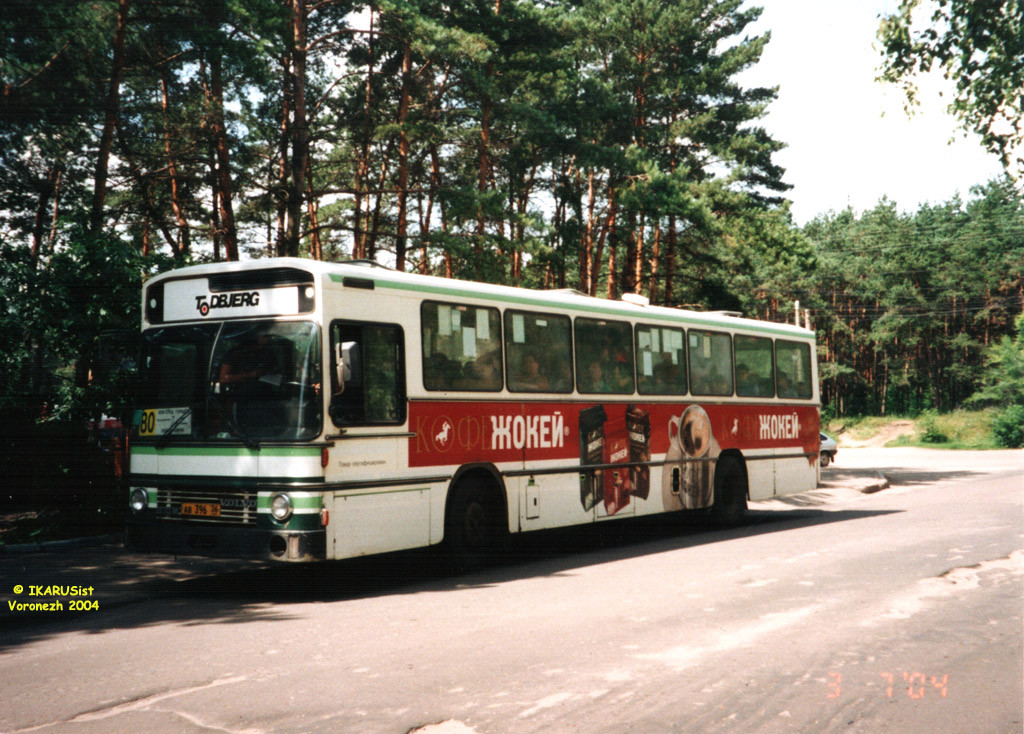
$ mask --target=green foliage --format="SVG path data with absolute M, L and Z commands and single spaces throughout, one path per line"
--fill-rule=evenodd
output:
M 13 413 L 81 420 L 118 409 L 123 385 L 114 386 L 105 380 L 125 380 L 123 375 L 104 376 L 104 380 L 90 379 L 90 372 L 97 370 L 103 344 L 112 332 L 137 331 L 140 316 L 139 297 L 143 272 L 159 263 L 143 260 L 136 244 L 115 237 L 89 234 L 81 229 L 72 230 L 71 239 L 46 260 L 34 261 L 28 249 L 0 243 L 0 297 L 6 306 L 0 313 L 0 334 L 12 348 L 0 351 L 0 410 L 9 416 Z
M 1002 411 L 993 419 L 992 430 L 1000 446 L 1007 448 L 1019 448 L 1024 447 L 1024 404 L 1012 404 Z
M 957 198 L 940 205 L 923 206 L 915 214 L 899 215 L 894 204 L 886 201 L 860 216 L 848 211 L 819 217 L 802 230 L 816 251 L 817 268 L 813 275 L 775 291 L 790 294 L 816 313 L 823 398 L 840 415 L 855 413 L 915 415 L 929 408 L 945 412 L 961 406 L 986 377 L 982 357 L 988 344 L 996 343 L 1013 328 L 1013 320 L 1021 311 L 1020 290 L 1024 281 L 1024 205 L 1007 179 L 974 190 L 974 198 L 966 203 Z M 985 383 L 998 392 L 1008 389 L 1010 371 Z M 1013 363 L 1009 353 L 996 359 Z
M 918 429 L 921 442 L 928 444 L 943 444 L 949 442 L 949 437 L 941 431 L 937 424 L 937 416 L 935 410 L 926 410 L 920 416 L 918 422 Z
M 596 295 L 647 294 L 655 304 L 734 310 L 774 321 L 790 320 L 794 299 L 813 310 L 820 339 L 823 394 L 833 413 L 946 411 L 982 386 L 977 400 L 1014 401 L 1013 355 L 1002 340 L 1020 307 L 1024 210 L 1011 181 L 994 181 L 966 202 L 958 199 L 905 215 L 885 199 L 870 212 L 826 214 L 802 229 L 795 227 L 782 197 L 787 187 L 773 157 L 781 148 L 760 122 L 777 91 L 743 86 L 741 73 L 758 63 L 769 39 L 748 32 L 761 11 L 739 0 L 546 2 L 442 3 L 430 0 L 364 6 L 345 0 L 311 4 L 232 0 L 130 3 L 122 66 L 113 69 L 117 5 L 11 0 L 0 21 L 6 42 L 0 64 L 0 256 L 3 260 L 0 370 L 6 401 L 74 416 L 104 410 L 117 390 L 95 366 L 107 331 L 137 323 L 137 288 L 148 271 L 236 255 L 227 247 L 231 230 L 243 256 L 288 252 L 323 258 L 367 257 L 421 272 L 542 288 L 573 287 Z M 99 143 L 109 112 L 115 123 L 102 226 L 88 227 Z M 905 2 L 888 27 L 908 60 L 927 39 L 899 29 L 912 2 Z M 981 37 L 994 39 L 999 22 L 974 14 Z M 961 2 L 941 1 L 937 8 L 958 17 L 975 13 Z M 994 57 L 975 59 L 982 71 L 1015 41 L 1001 37 Z M 121 79 L 114 106 L 110 80 Z
M 916 75 L 937 68 L 955 84 L 956 94 L 950 108 L 966 126 L 979 134 L 990 149 L 999 154 L 1008 170 L 1015 167 L 1019 173 L 1024 172 L 1024 4 L 1019 0 L 942 0 L 922 5 L 919 0 L 901 0 L 895 12 L 882 18 L 878 34 L 885 56 L 882 78 L 887 81 L 902 83 L 911 106 L 916 102 L 917 90 L 913 80 Z M 921 17 L 925 9 L 931 10 L 930 18 Z
M 1015 324 L 1015 332 L 1013 336 L 1005 335 L 996 343 L 985 350 L 985 364 L 986 370 L 982 378 L 981 389 L 968 400 L 972 403 L 994 403 L 1004 406 L 1024 405 L 1024 313 L 1018 315 Z

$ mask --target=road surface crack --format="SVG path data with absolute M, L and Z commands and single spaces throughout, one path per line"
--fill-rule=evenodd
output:
M 996 578 L 1000 575 L 1024 575 L 1024 551 L 1014 551 L 1009 556 L 982 562 L 977 564 L 950 569 L 936 577 L 921 579 L 909 593 L 889 599 L 889 612 L 883 615 L 881 619 L 908 619 L 923 610 L 928 602 L 980 588 L 982 577 Z M 879 619 L 870 619 L 862 624 L 869 625 L 876 623 Z
M 220 686 L 238 683 L 246 680 L 246 676 L 237 676 L 220 678 L 207 683 L 163 692 L 126 701 L 118 704 L 81 713 L 71 718 L 60 721 L 54 721 L 10 732 L 10 734 L 25 734 L 29 732 L 37 731 L 61 724 L 90 722 L 103 720 L 126 713 L 150 708 L 161 701 Z M 182 716 L 195 724 L 210 728 L 214 728 L 177 711 L 172 712 L 176 714 Z M 224 729 L 220 731 L 229 731 Z

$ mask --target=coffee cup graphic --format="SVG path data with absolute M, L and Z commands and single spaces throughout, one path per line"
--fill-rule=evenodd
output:
M 713 434 L 710 419 L 706 411 L 700 405 L 691 405 L 678 417 L 673 416 L 668 422 L 669 446 L 663 471 L 662 493 L 665 510 L 693 509 L 710 506 L 713 497 L 714 461 L 722 450 Z

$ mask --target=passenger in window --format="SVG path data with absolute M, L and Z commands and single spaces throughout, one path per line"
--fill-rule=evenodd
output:
M 633 381 L 632 366 L 629 361 L 628 355 L 620 352 L 616 356 L 610 370 L 610 380 L 614 392 L 632 392 L 633 388 Z
M 584 374 L 580 376 L 580 388 L 581 392 L 588 392 L 601 393 L 612 392 L 611 388 L 604 375 L 604 370 L 599 359 L 593 359 L 588 363 Z
M 736 366 L 736 373 L 737 393 L 746 396 L 760 396 L 763 394 L 759 381 L 750 372 L 748 367 L 741 363 Z
M 602 368 L 603 378 L 607 386 L 605 392 L 631 392 L 633 388 L 633 378 L 629 355 L 623 350 L 616 348 L 610 342 L 605 342 L 601 348 L 599 357 Z
M 712 394 L 712 382 L 711 375 L 706 362 L 702 360 L 694 360 L 691 364 L 691 389 L 696 394 Z
M 449 387 L 452 379 L 451 376 L 455 368 L 447 356 L 440 352 L 436 352 L 424 361 L 424 379 L 428 388 L 433 389 L 443 389 Z
M 666 355 L 663 362 L 654 366 L 653 370 L 654 384 L 654 391 L 658 393 L 669 393 L 671 394 L 681 392 L 681 383 L 679 367 L 671 362 L 669 357 Z
M 496 353 L 489 352 L 479 356 L 470 366 L 469 375 L 466 386 L 472 389 L 479 389 L 498 390 L 501 386 L 501 375 L 500 360 Z
M 552 380 L 551 390 L 558 392 L 567 392 L 571 391 L 573 377 L 572 372 L 571 362 L 568 357 L 563 357 L 555 361 L 556 367 L 555 374 Z
M 547 377 L 542 374 L 539 360 L 533 352 L 526 352 L 521 359 L 520 372 L 517 382 L 517 389 L 536 391 L 544 391 L 549 389 L 549 383 Z

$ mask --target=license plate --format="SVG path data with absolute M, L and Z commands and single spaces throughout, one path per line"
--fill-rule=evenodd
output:
M 181 508 L 181 515 L 186 516 L 209 517 L 219 517 L 221 513 L 221 509 L 219 504 L 205 503 L 182 503 Z

